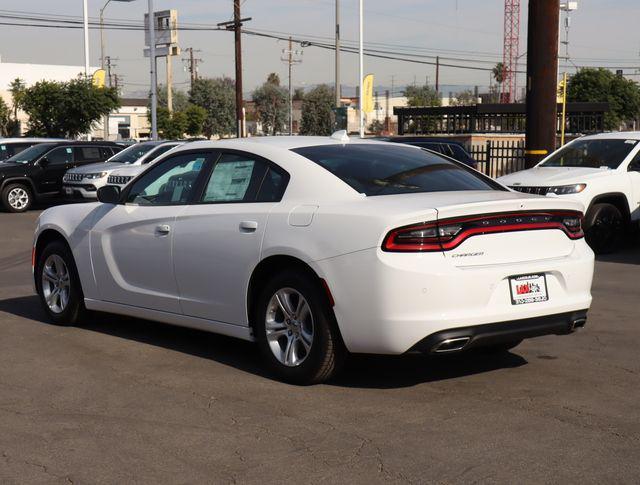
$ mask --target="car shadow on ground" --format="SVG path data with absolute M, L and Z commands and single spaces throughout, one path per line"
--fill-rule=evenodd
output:
M 472 353 L 436 358 L 416 354 L 396 356 L 354 355 L 349 357 L 343 371 L 327 385 L 355 388 L 377 388 L 381 389 L 409 387 L 417 384 L 458 378 L 502 369 L 519 367 L 528 363 L 522 356 L 509 352 L 492 355 Z M 249 342 L 207 332 L 122 316 L 98 313 L 92 313 L 89 320 L 77 330 L 92 331 L 172 350 L 215 361 L 264 378 L 273 379 L 262 366 L 256 345 Z M 36 295 L 0 300 L 0 311 L 33 321 L 50 325 Z
M 637 265 L 640 265 L 640 242 L 639 238 L 635 238 L 626 244 L 619 250 L 611 254 L 597 255 L 596 258 L 597 261 L 606 262 Z

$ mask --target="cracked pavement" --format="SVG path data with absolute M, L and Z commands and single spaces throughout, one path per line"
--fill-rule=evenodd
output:
M 295 387 L 276 382 L 263 373 L 254 345 L 207 333 L 118 316 L 100 315 L 81 328 L 48 325 L 31 287 L 29 252 L 37 210 L 24 214 L 0 214 L 0 483 L 312 483 L 639 483 L 640 475 L 640 242 L 597 262 L 593 306 L 586 329 L 571 336 L 534 338 L 501 357 L 477 355 L 433 360 L 417 356 L 390 357 L 352 356 L 342 374 L 330 383 L 312 387 Z

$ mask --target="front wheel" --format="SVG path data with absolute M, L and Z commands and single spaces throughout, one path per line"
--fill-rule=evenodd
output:
M 9 183 L 2 191 L 1 196 L 2 204 L 7 211 L 17 213 L 26 211 L 32 206 L 33 198 L 30 188 L 25 185 L 17 183 Z
M 319 283 L 302 271 L 286 270 L 273 278 L 266 284 L 256 306 L 254 327 L 256 339 L 265 360 L 273 372 L 284 381 L 299 384 L 313 384 L 325 381 L 334 375 L 340 367 L 346 354 L 332 311 Z
M 73 325 L 79 323 L 85 315 L 84 299 L 75 263 L 70 249 L 61 241 L 53 241 L 44 248 L 38 257 L 35 270 L 35 276 L 36 288 L 43 308 L 52 322 L 58 325 Z
M 619 209 L 614 205 L 607 203 L 600 203 L 594 205 L 587 213 L 585 219 L 585 237 L 587 242 L 596 254 L 606 254 L 616 251 L 621 245 L 624 235 L 625 226 L 623 217 Z

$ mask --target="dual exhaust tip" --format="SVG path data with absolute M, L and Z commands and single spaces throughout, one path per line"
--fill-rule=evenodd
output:
M 439 342 L 432 348 L 431 353 L 434 354 L 439 354 L 459 352 L 465 349 L 472 340 L 472 336 L 464 336 L 460 337 L 445 339 Z M 569 326 L 569 333 L 572 333 L 584 327 L 586 323 L 586 317 L 579 317 L 581 318 L 576 318 L 570 321 Z

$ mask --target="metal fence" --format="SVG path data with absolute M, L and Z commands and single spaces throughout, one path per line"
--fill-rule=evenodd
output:
M 525 169 L 525 141 L 493 141 L 489 140 L 484 145 L 480 144 L 471 146 L 469 151 L 472 156 L 478 163 L 477 169 L 490 177 L 495 178 Z

